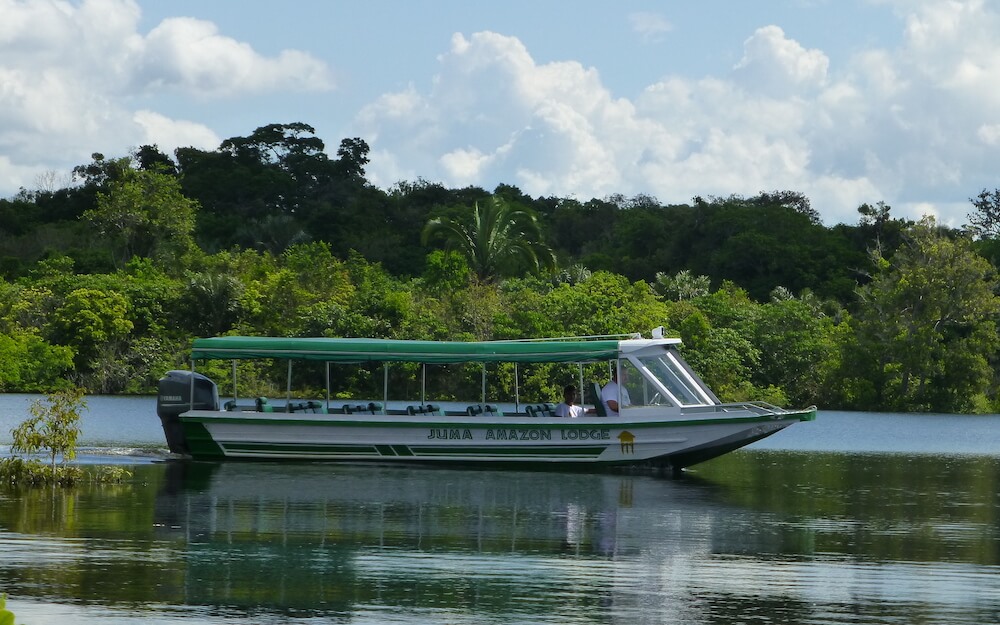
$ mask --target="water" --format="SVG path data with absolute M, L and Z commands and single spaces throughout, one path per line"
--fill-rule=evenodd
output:
M 1000 622 L 1000 416 L 899 415 L 821 412 L 816 422 L 798 424 L 745 450 L 693 467 L 681 480 L 609 473 L 508 471 L 335 464 L 190 463 L 163 461 L 163 442 L 151 400 L 97 399 L 83 421 L 87 462 L 130 462 L 136 477 L 127 485 L 84 485 L 74 490 L 0 491 L 0 587 L 21 624 L 309 623 L 588 624 L 592 623 L 763 624 L 979 624 Z M 0 396 L 0 446 L 11 425 L 6 397 Z

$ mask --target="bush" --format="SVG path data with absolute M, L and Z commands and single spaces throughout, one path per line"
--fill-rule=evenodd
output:
M 14 613 L 6 609 L 6 594 L 0 594 L 0 625 L 14 625 L 15 621 Z
M 53 482 L 57 480 L 56 459 L 58 455 L 63 466 L 67 460 L 75 458 L 76 442 L 79 436 L 79 411 L 86 406 L 83 396 L 83 389 L 72 388 L 55 392 L 47 396 L 44 402 L 40 400 L 33 402 L 29 409 L 31 416 L 12 431 L 13 440 L 12 451 L 33 454 L 47 452 L 50 458 L 51 476 Z
M 53 484 L 72 486 L 84 477 L 84 471 L 78 466 L 66 464 L 76 456 L 76 442 L 79 436 L 79 410 L 85 406 L 82 389 L 74 388 L 50 394 L 45 400 L 33 402 L 29 409 L 31 416 L 12 430 L 13 442 L 11 449 L 15 454 L 35 455 L 45 453 L 50 460 L 47 466 L 36 458 L 27 458 L 16 455 L 0 459 L 0 482 L 23 485 Z M 91 480 L 103 483 L 121 483 L 133 476 L 131 471 L 121 466 L 103 466 L 88 474 Z

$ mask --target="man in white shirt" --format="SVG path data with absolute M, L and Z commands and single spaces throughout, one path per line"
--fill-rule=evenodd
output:
M 612 369 L 611 380 L 601 389 L 601 400 L 604 404 L 608 417 L 615 417 L 619 416 L 619 408 L 630 405 L 630 398 L 627 389 L 618 384 L 617 367 Z M 624 384 L 625 375 L 624 370 L 622 373 L 622 381 Z M 621 401 L 621 406 L 619 406 L 619 397 Z
M 575 418 L 584 415 L 584 408 L 576 403 L 577 393 L 575 385 L 567 385 L 564 389 L 564 402 L 556 406 L 554 414 L 558 417 L 566 417 Z

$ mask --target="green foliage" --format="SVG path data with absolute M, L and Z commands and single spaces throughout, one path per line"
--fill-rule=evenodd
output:
M 50 318 L 49 335 L 54 342 L 72 347 L 75 352 L 75 361 L 78 368 L 87 370 L 93 368 L 94 362 L 101 350 L 126 339 L 135 326 L 128 318 L 129 302 L 121 293 L 90 288 L 80 288 L 72 291 L 65 298 L 61 306 L 54 310 Z
M 15 455 L 0 459 L 0 481 L 21 485 L 55 484 L 70 486 L 80 481 L 85 474 L 80 467 L 67 464 L 76 457 L 76 446 L 79 435 L 80 411 L 86 407 L 82 388 L 69 388 L 51 393 L 43 400 L 36 400 L 29 407 L 30 416 L 11 431 L 13 441 L 10 449 Z M 91 474 L 93 480 L 104 483 L 120 483 L 132 476 L 132 472 L 124 467 L 106 466 Z M 48 467 L 36 457 L 24 457 L 18 454 L 30 456 L 48 455 Z
M 424 286 L 431 294 L 440 295 L 455 292 L 469 285 L 470 270 L 466 261 L 462 255 L 454 251 L 446 251 L 436 250 L 427 255 L 423 277 Z
M 93 481 L 106 484 L 121 484 L 133 477 L 134 473 L 125 467 L 118 465 L 101 465 L 96 472 L 91 474 Z
M 38 392 L 58 387 L 62 382 L 63 376 L 73 368 L 73 352 L 70 347 L 49 344 L 35 332 L 23 330 L 18 327 L 12 327 L 0 336 L 0 391 Z
M 164 265 L 175 264 L 193 248 L 193 234 L 198 205 L 182 194 L 179 181 L 173 176 L 154 170 L 137 170 L 131 168 L 131 160 L 125 157 L 119 164 L 121 172 L 117 179 L 110 181 L 106 191 L 98 192 L 95 207 L 85 212 L 83 217 L 111 242 L 118 266 L 122 266 L 135 256 L 150 258 Z
M 204 272 L 189 272 L 185 275 L 183 291 L 178 303 L 179 313 L 186 329 L 196 336 L 208 336 L 225 334 L 238 322 L 243 286 L 238 277 L 222 271 L 206 271 Z
M 543 269 L 550 270 L 555 267 L 555 257 L 551 249 L 542 243 L 541 229 L 537 217 L 529 210 L 516 207 L 495 196 L 490 201 L 474 204 L 472 212 L 467 219 L 452 219 L 437 217 L 427 222 L 423 232 L 424 245 L 439 238 L 444 239 L 447 249 L 454 249 L 464 256 L 469 266 L 479 279 L 488 282 L 496 281 L 499 277 L 513 275 L 523 269 L 533 273 Z
M 666 299 L 676 301 L 688 300 L 697 297 L 708 295 L 710 291 L 710 280 L 708 276 L 695 276 L 688 270 L 681 270 L 671 277 L 662 272 L 656 272 L 653 288 L 656 293 Z
M 332 159 L 310 125 L 298 123 L 264 125 L 247 136 L 226 139 L 217 150 L 177 149 L 175 162 L 155 146 L 141 146 L 132 157 L 106 158 L 100 154 L 73 172 L 79 184 L 61 190 L 25 192 L 0 204 L 0 329 L 0 391 L 43 392 L 77 383 L 96 393 L 150 392 L 162 371 L 184 364 L 191 336 L 229 333 L 334 336 L 374 336 L 455 340 L 629 333 L 662 325 L 684 340 L 685 355 L 724 398 L 780 398 L 832 408 L 979 411 L 1000 409 L 995 380 L 1000 379 L 992 272 L 1000 253 L 995 237 L 996 192 L 985 190 L 972 200 L 971 241 L 936 225 L 895 219 L 884 201 L 861 204 L 858 224 L 823 227 L 805 195 L 792 191 L 765 192 L 753 197 L 695 197 L 690 204 L 662 205 L 654 197 L 611 195 L 603 199 L 533 198 L 511 185 L 451 189 L 429 181 L 403 182 L 384 192 L 364 179 L 370 147 L 360 138 L 344 139 Z M 252 372 L 263 390 L 284 375 L 279 365 Z M 340 394 L 372 381 L 360 374 L 341 379 Z M 868 250 L 875 250 L 871 273 L 862 272 Z M 537 391 L 545 393 L 544 374 L 537 373 Z
M 15 616 L 10 610 L 6 609 L 6 594 L 0 594 L 0 625 L 15 625 Z
M 1000 237 L 1000 187 L 991 191 L 984 189 L 974 198 L 969 199 L 975 209 L 968 215 L 969 223 L 969 228 L 977 237 L 987 239 L 995 239 Z
M 62 474 L 73 473 L 66 469 L 66 462 L 75 458 L 77 439 L 80 433 L 79 424 L 79 410 L 86 407 L 86 403 L 83 399 L 83 389 L 71 388 L 52 393 L 46 397 L 45 401 L 37 400 L 30 405 L 29 410 L 31 416 L 12 430 L 13 443 L 11 449 L 16 453 L 32 454 L 47 453 L 50 461 L 49 479 L 53 482 L 60 481 L 60 475 L 56 465 L 56 457 L 60 458 Z
M 760 351 L 760 360 L 750 379 L 760 386 L 770 385 L 783 389 L 793 404 L 803 406 L 818 403 L 825 395 L 831 377 L 838 368 L 844 334 L 849 329 L 846 324 L 838 324 L 813 302 L 806 299 L 787 298 L 775 300 L 760 306 L 753 320 L 751 334 L 752 340 Z
M 931 219 L 925 219 L 908 230 L 906 242 L 889 261 L 876 253 L 874 258 L 877 271 L 871 283 L 857 290 L 861 305 L 854 319 L 855 340 L 846 346 L 845 362 L 851 362 L 851 372 L 846 374 L 844 386 L 851 394 L 844 399 L 854 405 L 886 410 L 968 411 L 972 409 L 974 398 L 982 394 L 993 396 L 990 360 L 1000 346 L 996 328 L 1000 308 L 995 271 L 984 259 L 975 255 L 968 239 L 946 237 Z

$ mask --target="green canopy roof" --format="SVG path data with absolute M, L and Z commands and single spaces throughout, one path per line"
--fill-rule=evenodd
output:
M 231 359 L 282 358 L 337 362 L 415 362 L 437 364 L 468 362 L 586 362 L 607 360 L 617 358 L 621 344 L 629 341 L 607 340 L 497 341 L 483 342 L 463 342 L 344 338 L 288 338 L 226 336 L 194 339 L 192 359 Z

